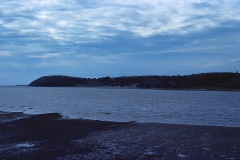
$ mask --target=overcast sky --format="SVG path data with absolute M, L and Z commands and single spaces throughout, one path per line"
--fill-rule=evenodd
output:
M 113 77 L 120 76 L 143 75 L 174 75 L 178 74 L 183 75 L 195 73 L 210 72 L 235 72 L 240 70 L 240 0 L 127 0 L 15 0 L 1 0 L 0 11 L 0 85 L 28 84 L 33 80 L 45 75 L 65 75 L 83 77 L 97 77 L 109 76 Z

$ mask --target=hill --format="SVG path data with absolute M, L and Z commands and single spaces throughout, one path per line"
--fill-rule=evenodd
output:
M 56 75 L 50 76 L 44 76 L 30 83 L 29 86 L 49 86 L 53 87 L 68 86 L 100 86 L 123 87 L 129 87 L 148 88 L 152 88 L 175 89 L 213 89 L 211 90 L 220 89 L 240 89 L 240 73 L 222 72 L 216 73 L 204 73 L 188 75 L 180 76 L 182 75 L 164 76 L 126 76 L 118 77 L 110 78 L 112 77 L 92 78 L 84 78 L 65 76 Z
M 36 86 L 53 87 L 70 86 L 76 86 L 76 84 L 83 84 L 87 83 L 87 79 L 85 78 L 74 77 L 66 76 L 57 75 L 54 75 L 50 76 L 44 76 L 37 79 L 33 81 L 28 85 L 31 86 Z

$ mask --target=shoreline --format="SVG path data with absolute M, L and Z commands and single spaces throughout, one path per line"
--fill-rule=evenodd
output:
M 203 126 L 191 125 L 154 123 L 115 122 L 79 119 L 69 119 L 63 118 L 59 113 L 53 113 L 33 115 L 29 115 L 19 112 L 12 113 L 6 112 L 0 112 L 0 159 L 90 159 L 232 159 L 240 159 L 240 128 L 236 127 Z
M 57 88 L 93 88 L 110 89 L 132 89 L 149 90 L 159 90 L 176 91 L 214 91 L 231 92 L 240 92 L 240 89 L 234 89 L 220 88 L 216 89 L 210 88 L 198 88 L 200 89 L 195 88 L 191 89 L 192 88 L 148 88 L 130 87 L 122 87 L 114 86 L 116 87 L 106 86 L 57 86 L 59 87 L 53 86 L 38 86 L 20 85 L 3 85 L 1 86 L 0 84 L 0 87 L 26 87 L 47 88 L 52 88 L 50 87 Z
M 213 123 L 215 124 L 197 123 L 188 123 L 180 122 L 176 123 L 172 122 L 151 121 L 138 121 L 132 120 L 126 121 L 115 120 L 97 119 L 84 118 L 80 117 L 64 115 L 61 113 L 53 112 L 60 115 L 62 120 L 79 120 L 96 121 L 110 122 L 117 123 L 126 123 L 143 124 L 158 124 L 175 125 L 179 125 L 196 126 L 215 127 L 219 127 L 236 128 L 240 128 L 240 125 L 238 124 L 228 124 L 222 125 L 224 124 L 219 124 Z M 24 116 L 21 118 L 32 116 L 42 115 L 47 114 L 52 114 L 52 112 L 40 113 L 39 112 L 33 113 L 34 112 L 27 113 L 23 111 L 4 111 L 0 111 L 0 115 L 3 114 L 8 114 L 12 116 L 15 115 L 21 116 L 20 115 Z M 105 114 L 109 114 L 107 111 Z M 1 122 L 1 116 L 0 118 L 0 124 Z M 15 119 L 18 119 L 22 117 L 19 117 Z

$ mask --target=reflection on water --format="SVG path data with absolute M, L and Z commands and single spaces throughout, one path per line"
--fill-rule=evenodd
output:
M 207 91 L 180 91 L 158 90 L 126 89 L 87 88 L 68 88 L 20 87 L 0 87 L 0 111 L 21 111 L 32 114 L 55 112 L 61 113 L 62 115 L 71 117 L 72 118 L 80 118 L 115 121 L 126 121 L 149 122 L 171 123 L 180 124 L 190 124 L 224 126 L 235 126 L 240 127 L 240 92 Z

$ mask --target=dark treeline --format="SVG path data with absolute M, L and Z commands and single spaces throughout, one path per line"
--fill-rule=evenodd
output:
M 159 88 L 194 89 L 192 88 L 201 89 L 203 88 L 208 89 L 240 89 L 240 73 L 233 73 L 227 72 L 225 73 L 206 73 L 187 75 L 182 76 L 178 75 L 168 76 L 128 76 L 116 77 L 112 78 L 108 76 L 100 78 L 84 78 L 64 76 L 45 76 L 38 79 L 34 81 L 29 84 L 31 86 L 56 86 L 54 87 L 63 86 L 98 86 L 121 87 L 127 87 L 150 88 Z

